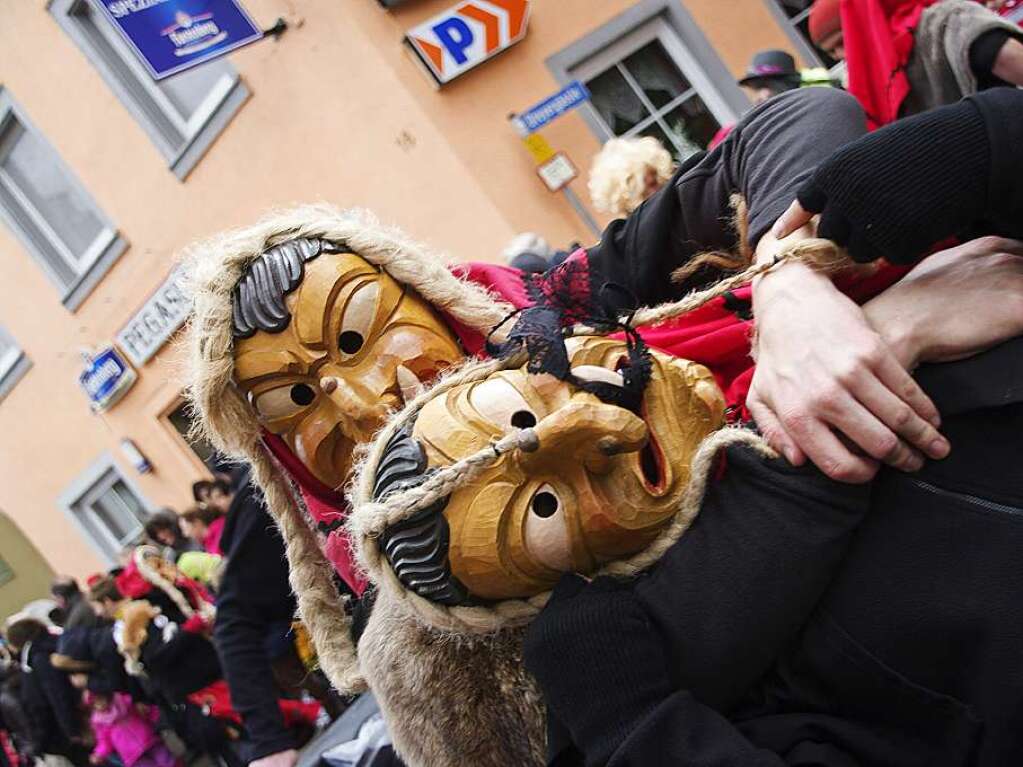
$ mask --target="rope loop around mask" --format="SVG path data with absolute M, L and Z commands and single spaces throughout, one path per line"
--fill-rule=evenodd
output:
M 345 526 L 361 567 L 380 590 L 408 608 L 410 615 L 432 629 L 450 633 L 485 634 L 526 625 L 542 610 L 549 597 L 549 591 L 527 599 L 508 599 L 484 606 L 447 606 L 432 602 L 407 589 L 389 566 L 378 545 L 378 536 L 391 525 L 401 522 L 468 483 L 509 452 L 536 449 L 536 436 L 532 429 L 518 430 L 469 456 L 440 469 L 416 487 L 373 500 L 374 478 L 385 447 L 397 431 L 408 426 L 426 403 L 458 387 L 482 381 L 498 371 L 521 367 L 527 360 L 523 351 L 502 359 L 469 362 L 445 375 L 439 382 L 406 405 L 377 434 L 348 489 L 354 507 Z M 603 565 L 593 576 L 633 577 L 654 564 L 683 534 L 697 514 L 720 451 L 734 445 L 746 445 L 768 458 L 777 455 L 758 434 L 746 429 L 726 426 L 705 438 L 692 459 L 690 481 L 674 519 L 651 544 L 634 556 Z M 626 319 L 636 327 L 658 325 L 684 315 L 789 261 L 802 261 L 823 272 L 836 272 L 850 265 L 843 251 L 830 241 L 814 237 L 789 247 L 771 262 L 755 265 L 674 302 L 635 311 Z M 617 331 L 576 326 L 567 331 L 569 335 L 605 335 Z

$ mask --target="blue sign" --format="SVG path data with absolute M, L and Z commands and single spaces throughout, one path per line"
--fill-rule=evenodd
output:
M 236 48 L 262 38 L 263 34 L 236 0 L 94 0 L 143 61 L 153 78 L 158 80 L 220 56 Z
M 134 383 L 137 377 L 135 372 L 113 347 L 108 347 L 86 360 L 86 367 L 79 376 L 79 382 L 89 399 L 93 410 L 97 412 L 102 412 L 114 406 Z
M 534 132 L 545 125 L 590 99 L 590 93 L 584 84 L 578 81 L 573 81 L 558 92 L 521 113 L 517 114 L 514 118 L 524 136 Z

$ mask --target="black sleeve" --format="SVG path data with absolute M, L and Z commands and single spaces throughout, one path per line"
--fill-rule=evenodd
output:
M 1005 85 L 1004 81 L 994 76 L 992 71 L 998 55 L 1005 44 L 1010 38 L 1008 30 L 1001 28 L 995 28 L 982 33 L 969 47 L 969 66 L 977 81 L 978 91 L 998 85 Z
M 969 98 L 983 118 L 991 149 L 991 174 L 984 217 L 990 225 L 985 233 L 992 233 L 1015 238 L 1023 238 L 1023 90 L 1016 88 L 995 88 L 973 96 Z
M 809 88 L 787 92 L 751 110 L 721 144 L 709 153 L 691 157 L 679 169 L 671 180 L 627 218 L 610 223 L 598 244 L 587 250 L 596 289 L 606 280 L 627 287 L 641 305 L 652 305 L 677 298 L 684 293 L 719 277 L 711 270 L 703 270 L 682 286 L 671 282 L 671 274 L 696 254 L 712 250 L 733 250 L 737 244 L 731 204 L 733 195 L 742 194 L 748 206 L 750 243 L 753 247 L 793 200 L 799 187 L 819 163 L 839 147 L 862 136 L 866 129 L 863 111 L 854 98 L 839 89 Z
M 883 257 L 894 263 L 912 263 L 950 236 L 968 239 L 984 233 L 1023 238 L 1023 91 L 1013 88 L 995 88 L 949 105 L 894 122 L 833 153 L 798 191 L 798 197 L 805 210 L 821 214 L 818 233 L 846 247 L 855 260 L 864 262 Z
M 638 767 L 642 765 L 675 764 L 690 767 L 719 767 L 723 765 L 741 765 L 745 767 L 782 767 L 790 763 L 778 754 L 756 747 L 724 716 L 695 699 L 690 692 L 680 691 L 670 696 L 643 721 L 622 744 L 609 761 L 607 767 Z M 848 761 L 844 760 L 835 764 L 847 765 Z M 817 763 L 821 767 L 828 767 L 827 763 Z
M 279 694 L 265 646 L 267 633 L 272 623 L 290 619 L 295 609 L 290 590 L 283 542 L 261 502 L 261 498 L 250 485 L 240 490 L 232 503 L 222 540 L 227 561 L 218 595 L 214 639 L 234 705 L 241 714 L 252 745 L 250 760 L 295 747 L 294 740 L 286 728 L 277 701 Z
M 857 527 L 869 508 L 870 485 L 845 485 L 830 480 L 812 466 L 794 468 L 781 459 L 766 461 L 745 447 L 728 450 L 725 476 L 712 484 L 692 526 L 646 577 L 637 581 L 636 592 L 652 622 L 664 636 L 670 650 L 674 689 L 690 691 L 699 701 L 725 712 L 769 669 L 785 645 L 798 633 L 829 583 Z
M 236 600 L 219 603 L 214 637 L 234 706 L 240 713 L 251 743 L 249 761 L 295 747 L 294 739 L 286 727 L 277 701 L 279 693 L 276 686 L 270 661 L 264 647 L 267 626 L 260 621 L 252 619 Z
M 35 665 L 33 673 L 38 675 L 38 681 L 45 695 L 47 701 L 64 736 L 69 740 L 79 737 L 81 733 L 78 717 L 78 701 L 77 692 L 70 684 L 67 674 L 58 670 L 51 665 L 48 659 L 44 660 L 40 659 Z

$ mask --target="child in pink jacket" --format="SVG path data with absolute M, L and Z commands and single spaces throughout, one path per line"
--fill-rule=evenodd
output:
M 180 763 L 168 749 L 154 728 L 159 712 L 153 707 L 138 708 L 128 694 L 120 692 L 109 693 L 89 691 L 85 699 L 91 710 L 90 722 L 97 742 L 89 761 L 97 765 L 106 761 L 115 752 L 126 767 L 180 767 Z

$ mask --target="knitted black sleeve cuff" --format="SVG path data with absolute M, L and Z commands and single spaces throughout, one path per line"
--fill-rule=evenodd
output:
M 870 260 L 880 255 L 895 263 L 910 263 L 922 256 L 935 243 L 962 232 L 979 219 L 987 205 L 992 153 L 984 121 L 974 104 L 965 101 L 895 122 L 844 147 L 819 166 L 811 182 L 800 190 L 799 199 L 814 210 L 822 210 L 821 233 L 847 246 L 856 260 Z
M 1003 236 L 1019 238 L 1023 237 L 1023 90 L 1015 88 L 995 88 L 968 98 L 967 102 L 973 105 L 982 117 L 991 150 L 990 176 L 986 197 L 989 202 L 983 213 L 983 217 L 993 228 L 993 232 Z

